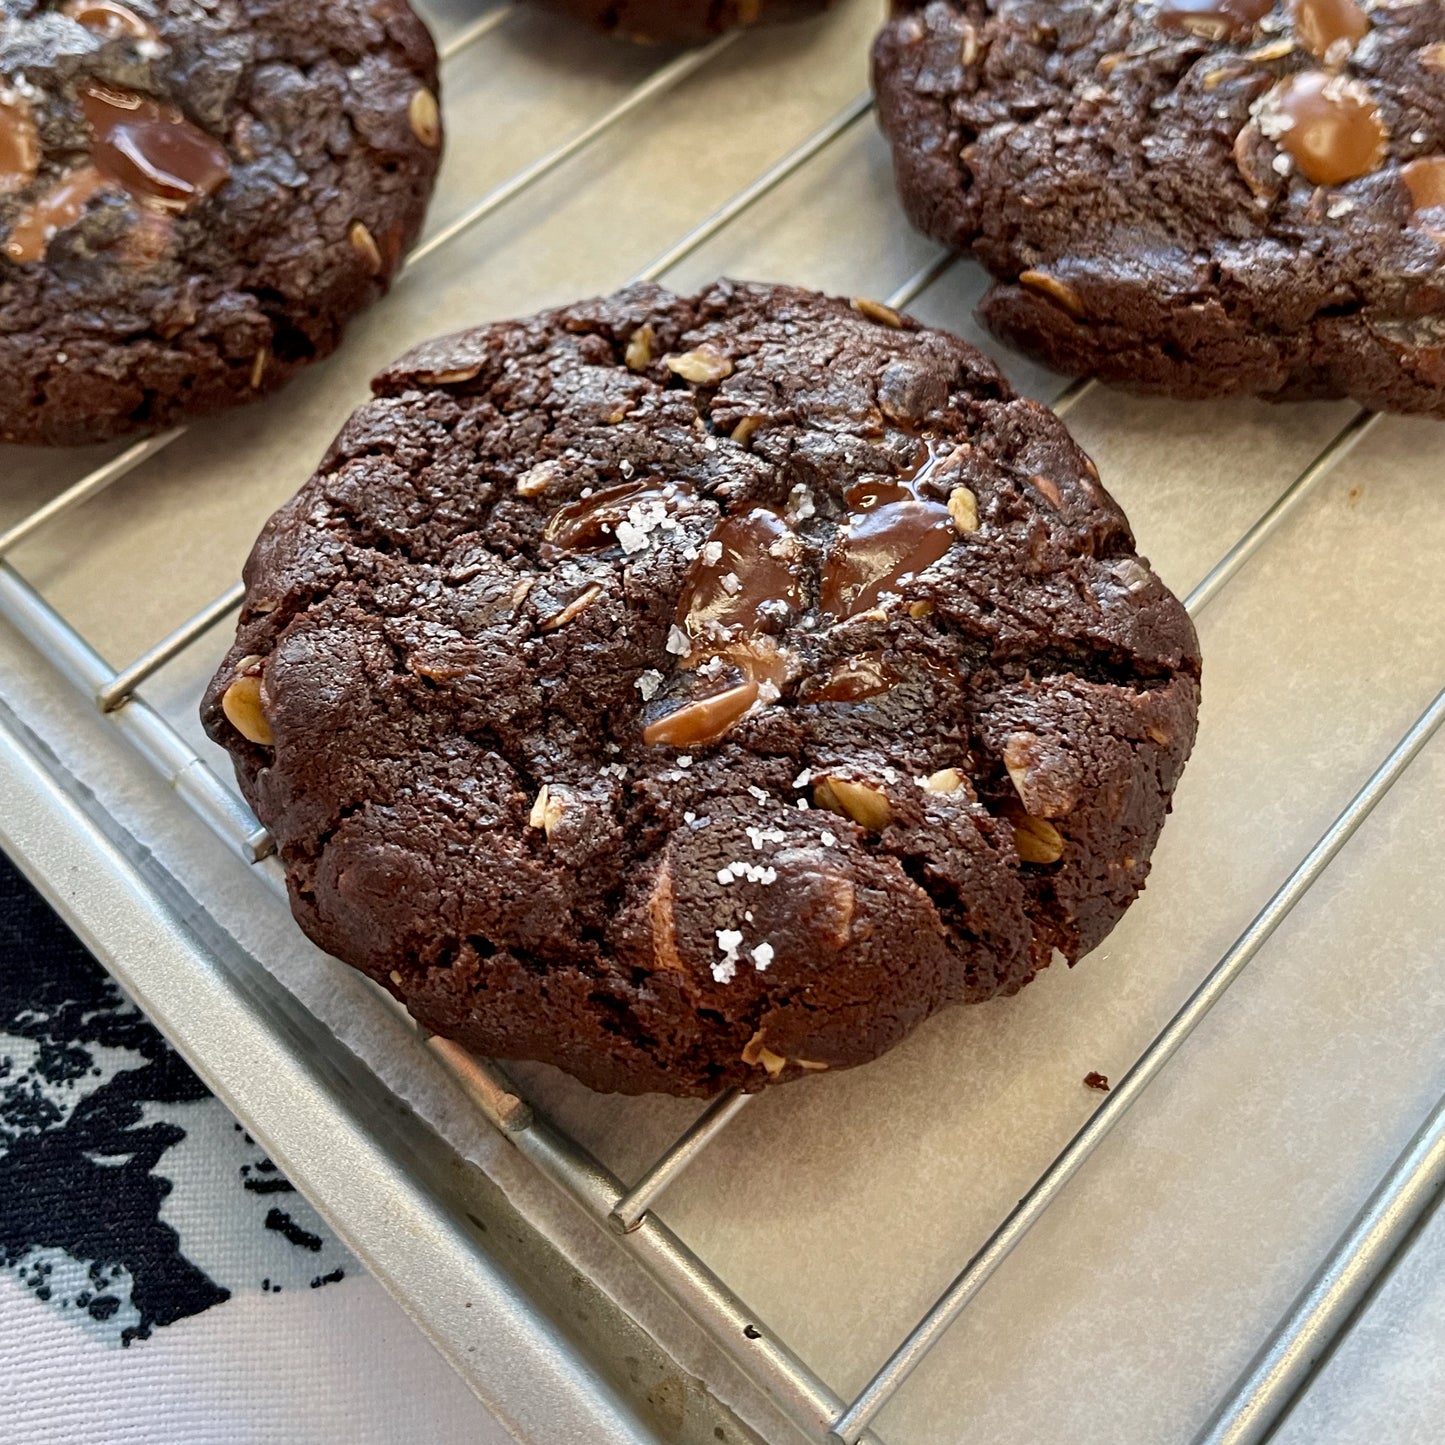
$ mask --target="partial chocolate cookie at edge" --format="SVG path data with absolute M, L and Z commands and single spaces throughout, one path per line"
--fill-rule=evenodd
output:
M 347 320 L 383 292 L 420 227 L 441 150 L 435 48 L 405 0 L 220 0 L 201 6 L 172 0 L 68 0 L 59 6 L 0 0 L 0 441 L 72 444 L 154 429 L 275 391 L 302 365 L 335 349 Z
M 1014 393 L 986 357 L 875 302 L 834 300 L 788 287 L 722 283 L 691 299 L 651 286 L 428 343 L 385 370 L 302 491 L 272 518 L 251 554 L 237 636 L 203 703 L 206 730 L 232 753 L 243 791 L 277 840 L 297 920 L 314 940 L 392 990 L 425 1025 L 486 1055 L 551 1061 L 599 1089 L 705 1095 L 871 1060 L 943 1005 L 1015 992 L 1059 950 L 1072 961 L 1099 943 L 1137 893 L 1195 732 L 1200 655 L 1187 614 L 1137 554 L 1126 520 L 1056 416 Z
M 1372 407 L 1445 415 L 1445 5 L 1398 0 L 898 0 L 874 55 L 881 121 L 892 144 L 904 206 L 920 229 L 979 258 L 998 278 L 983 302 L 983 318 L 1007 342 L 1063 371 L 1173 396 L 1352 397 Z
M 736 28 L 797 20 L 823 12 L 833 0 L 536 0 L 545 7 L 572 15 L 616 36 L 641 43 L 694 44 Z

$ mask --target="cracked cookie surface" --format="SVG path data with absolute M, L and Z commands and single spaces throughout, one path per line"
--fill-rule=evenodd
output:
M 982 305 L 983 318 L 1001 338 L 1061 371 L 1181 398 L 1253 393 L 1272 399 L 1349 396 L 1371 407 L 1445 416 L 1445 6 L 1433 0 L 897 0 L 873 53 L 881 122 L 892 144 L 900 193 L 916 226 L 985 263 L 996 278 Z
M 1200 658 L 1185 611 L 1137 555 L 1126 520 L 1056 416 L 1014 392 L 977 350 L 870 301 L 841 301 L 786 287 L 721 282 L 693 299 L 650 286 L 424 344 L 381 374 L 306 486 L 269 521 L 249 560 L 238 634 L 203 703 L 206 730 L 232 753 L 244 793 L 277 839 L 297 920 L 316 942 L 382 982 L 429 1027 L 489 1056 L 548 1060 L 602 1090 L 708 1094 L 867 1061 L 944 1004 L 1016 992 L 1058 949 L 1072 961 L 1099 942 L 1136 894 L 1195 732 Z
M 576 17 L 621 38 L 652 44 L 695 44 L 736 28 L 804 18 L 825 11 L 833 0 L 536 0 L 544 6 Z
M 420 226 L 441 150 L 435 51 L 426 29 L 403 0 L 218 0 L 203 5 L 184 0 L 0 0 L 0 441 L 72 444 L 154 429 L 275 391 L 300 367 L 333 351 L 349 318 L 383 293 Z

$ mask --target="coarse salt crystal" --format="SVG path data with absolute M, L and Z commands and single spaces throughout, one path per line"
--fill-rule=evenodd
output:
M 647 549 L 650 545 L 649 535 L 629 520 L 625 519 L 618 522 L 615 531 L 616 537 L 624 552 L 631 555 Z
M 768 942 L 762 942 L 751 951 L 755 967 L 760 972 L 766 971 L 769 966 L 773 961 L 775 956 L 775 950 Z
M 684 656 L 691 650 L 691 640 L 685 630 L 676 624 L 672 624 L 669 629 L 665 646 L 665 650 L 670 654 L 677 656 Z
M 721 542 L 714 540 L 706 543 L 701 550 L 701 555 L 705 565 L 714 566 L 721 560 L 723 549 Z
M 650 669 L 643 672 L 636 680 L 634 684 L 640 693 L 644 701 L 650 701 L 657 693 L 663 684 L 663 676 L 659 671 Z

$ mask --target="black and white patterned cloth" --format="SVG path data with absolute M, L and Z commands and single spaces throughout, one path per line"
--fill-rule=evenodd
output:
M 183 1445 L 329 1441 L 472 1441 L 493 1436 L 481 1407 L 261 1150 L 0 855 L 0 1445 Z

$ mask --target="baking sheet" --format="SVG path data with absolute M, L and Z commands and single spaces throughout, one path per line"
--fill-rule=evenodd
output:
M 841 1393 L 856 1390 L 1097 1103 L 1084 1073 L 1121 1074 L 1445 680 L 1445 466 L 1438 423 L 1386 420 L 1200 617 L 1206 661 L 1203 727 L 1145 896 L 1105 945 L 1076 969 L 1053 968 L 1015 1000 L 944 1014 L 875 1066 L 797 1084 L 757 1101 L 664 1200 L 663 1218 Z M 1184 1440 L 1207 1414 L 1445 1086 L 1440 886 L 1445 743 L 1435 742 L 1198 1034 L 879 1421 L 885 1439 L 919 1445 Z M 424 335 L 614 287 L 864 88 L 864 49 L 882 5 L 856 0 L 818 26 L 747 36 L 681 88 L 411 275 L 353 331 L 348 348 L 271 404 L 201 425 L 152 463 L 16 554 L 15 563 L 115 663 L 125 662 L 230 583 L 263 517 L 299 484 L 377 366 Z M 267 892 L 94 747 L 32 679 L 25 689 L 35 717 L 226 926 L 436 1123 L 774 1440 L 787 1439 L 722 1360 L 470 1113 L 444 1075 L 349 976 L 311 951 Z M 1350 406 L 1172 405 L 1095 392 L 1070 418 L 1163 577 L 1184 594 L 1353 414 Z M 601 47 L 551 19 L 519 15 L 445 72 L 452 138 L 432 226 L 624 94 L 659 58 L 625 47 Z M 893 205 L 884 146 L 868 120 L 667 280 L 685 286 L 722 273 L 802 282 L 850 294 L 886 295 L 934 254 Z M 679 1100 L 598 1098 L 545 1067 L 517 1067 L 529 1093 L 623 1177 L 634 1177 L 697 1111 Z M 167 669 L 145 692 L 222 767 L 194 721 L 195 699 L 223 645 L 223 629 Z M 1 450 L 0 474 L 35 478 L 0 497 L 0 525 L 82 472 L 80 459 Z M 960 264 L 913 308 L 968 335 L 981 277 Z M 1445 1410 L 1437 1351 L 1419 1351 L 1409 1387 Z M 1019 385 L 1047 397 L 1063 384 L 1004 356 Z M 459 3 L 441 18 L 442 36 L 471 16 Z

